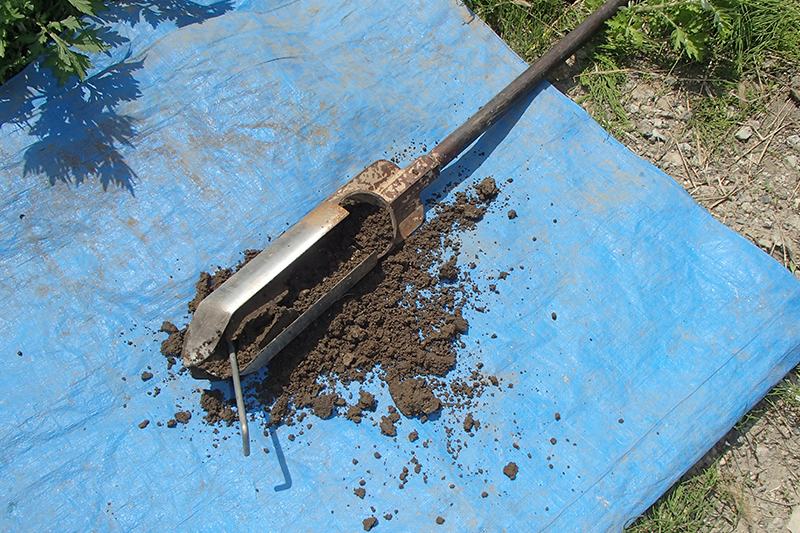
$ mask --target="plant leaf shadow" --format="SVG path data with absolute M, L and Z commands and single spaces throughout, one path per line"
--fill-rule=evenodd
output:
M 111 186 L 127 189 L 133 197 L 138 175 L 126 161 L 122 150 L 133 147 L 136 134 L 136 120 L 132 116 L 119 112 L 119 106 L 143 96 L 134 72 L 143 68 L 146 58 L 132 60 L 130 52 L 120 60 L 94 71 L 81 82 L 76 77 L 60 87 L 48 70 L 36 62 L 0 87 L 0 127 L 10 124 L 36 139 L 24 149 L 23 176 L 42 175 L 53 185 L 60 183 L 78 186 L 92 179 L 99 181 L 105 191 Z M 124 24 L 134 28 L 137 24 L 148 24 L 154 28 L 167 22 L 183 27 L 223 15 L 234 7 L 231 0 L 224 0 L 208 5 L 202 5 L 186 0 L 134 0 L 120 3 L 92 18 L 99 30 L 99 34 L 110 47 L 107 55 L 112 56 L 115 49 L 128 44 L 131 40 L 115 30 L 113 25 Z

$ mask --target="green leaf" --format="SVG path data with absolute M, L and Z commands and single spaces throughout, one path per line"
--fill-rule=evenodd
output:
M 94 3 L 90 0 L 68 0 L 70 4 L 82 13 L 86 14 L 91 15 L 95 14 Z

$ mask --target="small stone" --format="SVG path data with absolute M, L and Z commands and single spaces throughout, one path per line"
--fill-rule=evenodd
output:
M 364 531 L 369 531 L 376 525 L 378 521 L 376 517 L 370 517 L 362 521 Z
M 149 424 L 149 420 L 146 419 L 139 423 L 138 426 L 141 430 L 142 429 L 146 428 Z
M 516 211 L 514 210 L 509 210 L 507 214 L 508 218 L 511 220 L 515 219 L 518 216 Z
M 177 425 L 177 423 L 175 419 L 170 419 L 166 424 L 168 428 L 175 428 Z
M 436 521 L 437 524 L 440 525 L 444 523 L 445 521 L 445 519 L 443 517 L 439 516 L 437 516 Z
M 734 135 L 737 140 L 744 142 L 748 140 L 753 134 L 753 130 L 750 126 L 746 125 L 738 130 Z
M 191 418 L 191 413 L 188 411 L 181 411 L 176 413 L 175 414 L 175 420 L 180 423 L 184 424 L 188 423 Z
M 676 151 L 671 151 L 666 154 L 661 160 L 666 163 L 672 167 L 682 167 L 682 160 L 680 154 Z
M 484 498 L 488 497 L 488 493 L 485 491 L 484 490 L 481 494 L 481 497 Z
M 653 89 L 647 85 L 638 85 L 631 93 L 631 97 L 635 100 L 650 100 L 654 97 L 655 93 Z
M 653 128 L 652 132 L 651 133 L 651 140 L 663 142 L 667 142 L 667 137 L 666 135 L 661 129 L 657 128 Z
M 653 126 L 649 121 L 642 119 L 636 123 L 636 129 L 643 137 L 648 138 L 652 137 L 653 131 Z
M 786 159 L 787 163 L 791 168 L 796 169 L 800 166 L 800 159 L 799 157 L 792 154 L 792 155 L 787 156 Z
M 141 376 L 142 381 L 147 381 L 153 378 L 153 374 L 151 372 L 145 371 L 144 371 Z
M 361 487 L 357 487 L 359 488 L 354 489 L 354 494 L 359 498 L 363 500 L 366 494 L 366 490 Z
M 556 412 L 554 416 L 555 420 L 558 421 L 561 419 L 561 416 L 559 412 Z

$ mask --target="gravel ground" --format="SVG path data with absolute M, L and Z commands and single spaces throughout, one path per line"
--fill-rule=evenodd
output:
M 703 145 L 702 136 L 691 127 L 691 95 L 710 90 L 702 81 L 679 79 L 655 72 L 631 71 L 624 89 L 622 101 L 633 129 L 618 136 L 627 147 L 671 176 L 717 219 L 746 238 L 800 277 L 800 269 L 793 269 L 800 261 L 800 73 L 788 72 L 775 89 L 763 90 L 755 81 L 751 87 L 763 100 L 765 110 L 733 125 L 714 146 Z M 703 468 L 717 468 L 722 478 L 722 488 L 714 502 L 713 531 L 800 533 L 800 398 L 795 387 L 793 395 L 776 395 L 764 400 L 735 428 L 730 431 L 687 475 L 691 475 Z M 573 82 L 555 84 L 577 101 L 585 92 Z M 800 384 L 797 367 L 782 381 L 782 386 Z

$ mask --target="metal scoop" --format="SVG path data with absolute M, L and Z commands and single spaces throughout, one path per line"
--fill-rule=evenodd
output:
M 270 339 L 257 357 L 238 368 L 242 375 L 250 374 L 265 364 L 363 277 L 377 264 L 378 258 L 389 252 L 394 245 L 404 240 L 422 224 L 425 214 L 419 194 L 439 176 L 440 171 L 472 143 L 516 103 L 536 87 L 550 69 L 560 64 L 577 51 L 627 0 L 608 0 L 476 113 L 432 150 L 402 169 L 387 160 L 375 161 L 310 212 L 208 296 L 199 304 L 186 331 L 182 356 L 185 367 L 198 367 L 220 352 L 235 362 L 235 351 L 228 350 L 232 335 L 252 310 L 279 292 L 278 281 L 307 266 L 303 257 L 328 233 L 348 216 L 348 211 L 340 205 L 347 200 L 371 203 L 388 210 L 393 228 L 392 240 L 385 250 L 370 255 L 341 279 L 335 286 L 300 315 L 277 321 L 271 326 L 265 338 Z M 240 386 L 236 390 L 243 430 L 246 426 Z M 209 371 L 226 379 L 237 365 L 225 365 L 223 371 Z

